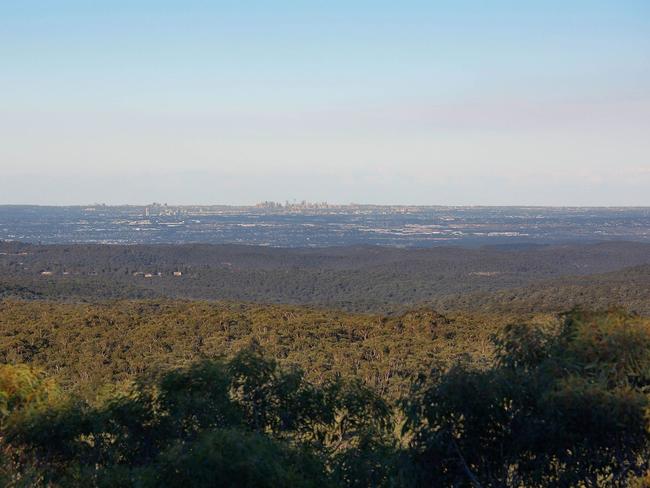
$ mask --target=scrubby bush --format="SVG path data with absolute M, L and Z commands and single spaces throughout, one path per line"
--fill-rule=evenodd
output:
M 408 402 L 409 426 L 414 435 L 411 446 L 422 484 L 494 486 L 627 486 L 633 476 L 643 474 L 648 468 L 650 441 L 647 418 L 650 380 L 650 327 L 647 322 L 620 311 L 598 314 L 577 311 L 567 314 L 559 332 L 551 333 L 521 325 L 510 326 L 498 339 L 496 364 L 492 369 L 480 370 L 461 364 L 445 374 L 423 379 Z

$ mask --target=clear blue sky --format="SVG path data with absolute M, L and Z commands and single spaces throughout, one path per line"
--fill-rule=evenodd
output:
M 172 203 L 252 203 L 262 200 L 304 199 L 337 202 L 463 204 L 650 205 L 650 1 L 448 1 L 361 1 L 297 2 L 139 1 L 81 2 L 26 1 L 0 2 L 0 203 L 144 203 L 156 200 Z

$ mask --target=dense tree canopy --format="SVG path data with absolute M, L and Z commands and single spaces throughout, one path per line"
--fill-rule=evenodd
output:
M 434 360 L 449 364 L 462 355 L 470 355 L 478 362 L 485 363 L 492 350 L 490 336 L 509 320 L 509 316 L 456 314 L 442 315 L 427 308 L 393 316 L 357 314 L 285 306 L 177 301 L 123 301 L 92 304 L 0 300 L 0 361 L 14 364 L 27 362 L 42 367 L 65 387 L 90 392 L 95 391 L 108 381 L 118 382 L 184 365 L 196 360 L 229 356 L 253 342 L 260 344 L 268 355 L 283 364 L 300 366 L 310 380 L 317 382 L 340 375 L 357 377 L 383 394 L 395 397 L 408 391 L 410 382 Z M 534 319 L 542 324 L 553 320 L 552 316 L 540 315 Z
M 410 486 L 542 487 L 547 486 L 641 486 L 649 465 L 650 435 L 648 420 L 650 373 L 650 321 L 622 311 L 596 312 L 575 311 L 565 315 L 559 324 L 513 324 L 495 334 L 494 354 L 486 365 L 458 357 L 451 366 L 434 361 L 401 398 L 386 397 L 354 375 L 336 375 L 320 381 L 309 380 L 299 368 L 279 365 L 255 341 L 228 358 L 199 360 L 155 375 L 109 385 L 91 398 L 60 388 L 40 370 L 30 365 L 5 365 L 0 368 L 0 410 L 3 482 L 9 486 Z

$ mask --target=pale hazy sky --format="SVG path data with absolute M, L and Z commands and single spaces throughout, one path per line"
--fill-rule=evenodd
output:
M 0 203 L 78 204 L 93 203 L 253 203 L 263 200 L 301 199 L 347 203 L 607 205 L 650 205 L 650 1 L 353 1 L 304 2 L 290 1 L 23 1 L 0 1 Z

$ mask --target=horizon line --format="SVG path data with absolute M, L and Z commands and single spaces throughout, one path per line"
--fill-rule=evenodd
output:
M 544 208 L 567 209 L 575 208 L 586 209 L 650 209 L 650 205 L 555 205 L 533 204 L 426 204 L 391 203 L 382 204 L 376 203 L 361 203 L 357 202 L 339 203 L 300 201 L 286 202 L 265 201 L 253 204 L 223 203 L 185 203 L 181 204 L 152 202 L 144 204 L 140 203 L 127 203 L 111 204 L 95 202 L 91 203 L 63 204 L 19 203 L 0 203 L 0 207 L 28 207 L 51 208 L 96 208 L 100 207 L 113 208 L 137 208 L 158 207 L 187 208 L 206 207 L 251 208 L 263 210 L 296 208 L 309 209 L 316 209 L 350 207 L 370 207 L 393 208 L 401 207 L 416 208 Z M 277 204 L 274 208 L 271 204 Z

